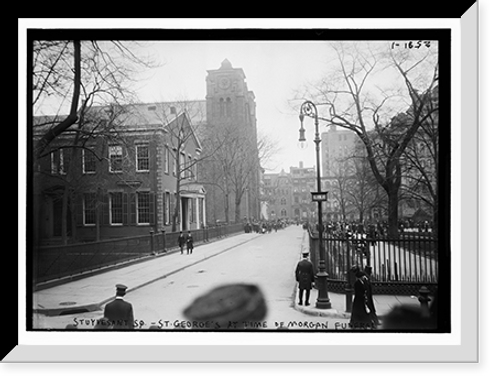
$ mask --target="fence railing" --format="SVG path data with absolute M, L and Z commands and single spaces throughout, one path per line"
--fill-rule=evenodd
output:
M 398 239 L 355 237 L 341 237 L 325 233 L 322 240 L 325 258 L 325 266 L 330 279 L 341 280 L 346 280 L 350 269 L 355 266 L 362 268 L 368 265 L 372 267 L 372 275 L 371 279 L 375 282 L 400 282 L 423 283 L 438 283 L 438 275 L 437 240 L 429 236 L 409 236 L 402 234 Z M 310 234 L 311 259 L 316 268 L 319 259 L 319 243 L 318 234 Z
M 33 250 L 33 278 L 35 285 L 50 280 L 76 275 L 105 267 L 119 264 L 147 256 L 166 252 L 178 248 L 178 240 L 179 232 L 167 233 L 163 231 L 147 235 L 130 237 L 94 242 L 55 246 L 35 246 Z M 244 231 L 244 224 L 233 224 L 231 225 L 220 225 L 191 231 L 195 243 L 203 243 Z

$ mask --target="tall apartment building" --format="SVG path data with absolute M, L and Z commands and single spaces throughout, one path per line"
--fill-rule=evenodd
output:
M 338 129 L 336 125 L 331 125 L 329 130 L 321 134 L 321 152 L 322 174 L 325 177 L 338 175 L 340 161 L 345 159 L 352 155 L 359 140 L 356 134 L 352 131 L 345 129 Z

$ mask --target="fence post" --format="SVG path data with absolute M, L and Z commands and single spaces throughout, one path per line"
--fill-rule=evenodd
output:
M 163 247 L 165 253 L 167 251 L 166 242 L 166 233 L 165 229 L 163 229 L 161 230 L 162 234 L 163 242 Z
M 429 306 L 428 302 L 432 300 L 429 297 L 430 291 L 426 286 L 422 286 L 419 290 L 419 295 L 418 299 L 420 303 L 421 306 L 422 316 L 427 317 L 431 316 L 430 315 Z
M 346 281 L 345 290 L 344 288 L 345 293 L 346 307 L 346 312 L 351 312 L 352 310 L 353 299 L 352 294 L 353 296 L 353 290 L 351 282 L 351 263 L 350 246 L 350 242 L 351 241 L 347 240 L 347 250 Z
M 152 229 L 150 231 L 150 245 L 151 253 L 153 256 L 154 252 L 154 233 Z

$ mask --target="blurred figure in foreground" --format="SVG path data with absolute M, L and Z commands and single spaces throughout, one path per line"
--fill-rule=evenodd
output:
M 437 329 L 438 294 L 436 290 L 434 298 L 428 311 L 423 310 L 421 306 L 404 304 L 394 307 L 384 318 L 382 322 L 382 329 L 387 330 L 427 330 Z
M 246 329 L 253 328 L 252 323 L 259 322 L 265 319 L 267 312 L 267 308 L 264 297 L 260 289 L 256 285 L 248 284 L 231 284 L 220 286 L 197 298 L 184 310 L 183 314 L 189 321 L 196 322 L 202 322 L 209 324 L 208 329 L 219 329 L 223 330 L 235 328 L 240 329 Z

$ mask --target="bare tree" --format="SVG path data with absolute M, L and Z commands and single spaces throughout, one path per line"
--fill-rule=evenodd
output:
M 333 70 L 330 77 L 324 79 L 315 96 L 325 108 L 329 109 L 329 116 L 320 119 L 355 132 L 364 144 L 368 161 L 375 178 L 387 194 L 388 200 L 388 215 L 389 235 L 398 236 L 398 207 L 401 182 L 401 157 L 419 128 L 432 114 L 437 112 L 438 105 L 431 109 L 425 108 L 428 98 L 438 81 L 438 68 L 436 51 L 432 45 L 421 50 L 393 50 L 388 43 L 371 44 L 351 43 L 333 43 L 332 47 L 337 65 Z M 405 112 L 407 118 L 403 125 L 391 118 Z
M 66 242 L 67 224 L 66 220 L 68 206 L 74 206 L 74 197 L 75 188 L 78 184 L 77 175 L 73 172 L 78 150 L 84 150 L 103 160 L 88 143 L 94 145 L 97 137 L 117 138 L 117 132 L 110 129 L 113 125 L 103 123 L 116 119 L 119 114 L 118 105 L 134 99 L 134 94 L 131 87 L 131 82 L 140 69 L 152 66 L 152 62 L 138 57 L 129 47 L 129 43 L 85 41 L 33 41 L 32 85 L 33 89 L 31 113 L 43 112 L 49 104 L 57 112 L 53 115 L 33 119 L 33 130 L 37 139 L 34 145 L 34 172 L 41 172 L 40 161 L 45 158 L 64 151 L 65 157 L 64 162 L 68 172 L 55 174 L 62 180 L 64 186 L 61 221 L 63 242 Z M 101 110 L 96 114 L 93 105 L 114 105 L 113 111 L 103 114 Z M 35 177 L 35 189 L 39 190 L 38 178 Z M 63 140 L 55 140 L 64 136 Z M 73 231 L 75 226 L 73 217 Z

